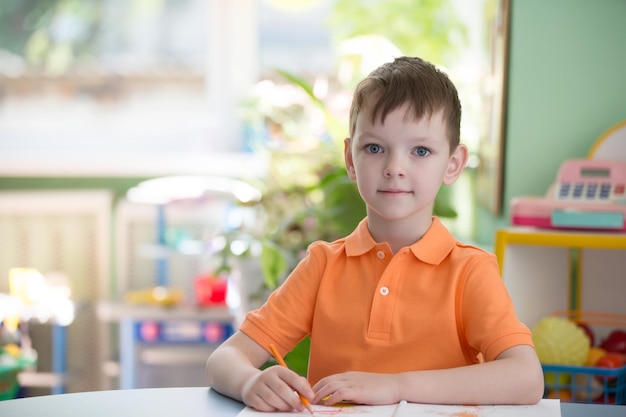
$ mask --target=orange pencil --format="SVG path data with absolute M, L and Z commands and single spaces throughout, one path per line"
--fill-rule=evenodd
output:
M 270 344 L 269 346 L 273 356 L 280 365 L 286 368 L 288 368 L 287 364 L 285 362 L 277 350 L 274 344 Z M 307 410 L 313 415 L 313 412 L 310 404 L 307 398 L 302 395 L 299 392 L 298 394 L 302 403 Z

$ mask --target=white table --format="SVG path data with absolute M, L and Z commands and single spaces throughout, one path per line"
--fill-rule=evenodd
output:
M 207 387 L 192 388 L 163 388 L 103 391 L 44 396 L 4 401 L 0 401 L 0 416 L 5 417 L 171 417 L 235 417 L 242 408 L 243 404 L 221 395 Z M 626 417 L 626 406 L 561 403 L 561 413 L 563 417 Z

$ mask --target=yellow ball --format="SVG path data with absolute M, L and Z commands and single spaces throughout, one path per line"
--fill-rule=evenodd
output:
M 541 363 L 546 364 L 573 365 L 582 365 L 586 362 L 590 347 L 590 343 L 589 339 L 583 330 L 573 322 L 565 318 L 554 316 L 549 316 L 542 319 L 532 328 L 532 338 L 535 345 L 536 351 Z

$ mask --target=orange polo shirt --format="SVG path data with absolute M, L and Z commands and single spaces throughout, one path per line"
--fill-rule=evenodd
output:
M 530 330 L 516 318 L 513 305 L 500 276 L 495 256 L 476 247 L 458 242 L 435 216 L 427 233 L 417 242 L 393 255 L 388 243 L 375 243 L 368 230 L 366 218 L 351 235 L 331 243 L 317 241 L 310 246 L 306 256 L 260 309 L 248 313 L 239 329 L 267 349 L 272 342 L 284 355 L 308 334 L 311 338 L 308 377 L 311 384 L 328 375 L 349 371 L 393 373 L 417 370 L 452 368 L 479 362 L 479 353 L 488 362 L 505 350 L 516 345 L 532 345 Z

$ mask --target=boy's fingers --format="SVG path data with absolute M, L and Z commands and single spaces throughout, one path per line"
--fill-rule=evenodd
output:
M 299 394 L 303 395 L 305 397 L 309 400 L 314 399 L 315 393 L 312 388 L 308 381 L 305 377 L 298 375 L 298 377 L 294 384 L 293 388 L 297 390 Z
M 298 392 L 306 397 L 312 398 L 314 394 L 313 390 L 306 378 L 291 370 L 283 367 L 277 367 L 277 376 L 281 379 L 288 385 Z
M 272 381 L 270 388 L 283 402 L 282 406 L 279 406 L 279 409 L 289 411 L 294 410 L 302 411 L 303 407 L 298 394 L 299 388 L 302 384 L 302 377 L 284 368 L 277 373 L 278 378 Z M 305 389 L 308 384 L 305 379 Z

